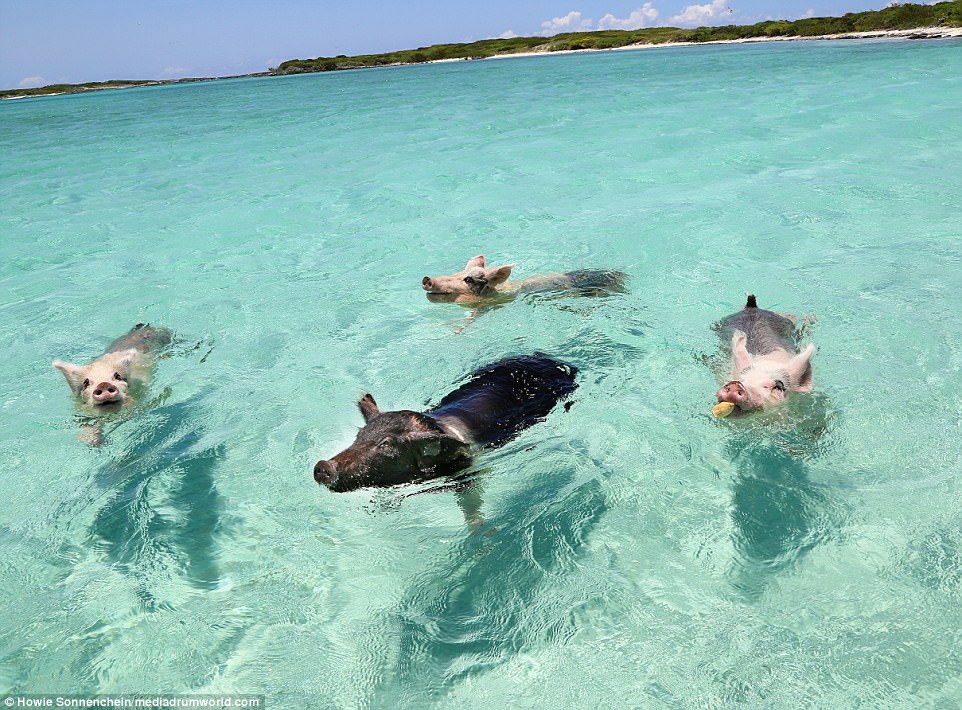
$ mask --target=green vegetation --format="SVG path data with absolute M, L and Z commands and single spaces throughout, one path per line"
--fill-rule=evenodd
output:
M 91 82 L 83 84 L 57 84 L 40 87 L 0 91 L 0 98 L 7 96 L 27 96 L 63 93 L 74 93 L 99 89 L 116 88 L 149 84 L 154 82 L 127 80 L 112 80 L 101 82 Z
M 703 42 L 772 37 L 810 37 L 822 35 L 909 29 L 942 26 L 962 26 L 962 0 L 955 0 L 934 5 L 898 4 L 881 10 L 847 14 L 841 17 L 807 18 L 795 21 L 782 20 L 761 22 L 753 25 L 709 27 L 686 29 L 664 27 L 622 31 L 617 30 L 561 34 L 551 37 L 524 37 L 485 40 L 467 44 L 447 44 L 373 55 L 289 60 L 270 70 L 271 74 L 292 74 L 422 62 L 444 59 L 473 59 L 531 51 L 546 52 L 581 49 L 607 49 L 636 44 L 659 44 L 669 42 Z
M 475 59 L 533 50 L 547 41 L 544 37 L 527 37 L 529 38 L 489 39 L 466 44 L 444 44 L 372 55 L 345 56 L 287 61 L 270 71 L 275 74 L 292 74 L 401 64 L 420 63 L 448 59 Z
M 82 93 L 110 89 L 131 88 L 136 87 L 212 81 L 221 78 L 243 78 L 241 77 L 219 77 L 215 78 L 186 78 L 170 80 L 113 80 L 80 84 L 57 84 L 34 88 L 28 88 L 8 90 L 0 90 L 0 99 L 6 98 L 48 95 L 66 93 Z M 243 75 L 244 76 L 266 76 L 266 73 Z
M 455 59 L 476 59 L 534 51 L 543 52 L 582 49 L 608 49 L 637 44 L 660 44 L 670 42 L 702 42 L 773 37 L 810 37 L 826 35 L 895 30 L 908 30 L 926 27 L 962 27 L 962 0 L 953 0 L 932 5 L 898 4 L 880 10 L 846 14 L 841 17 L 806 18 L 794 21 L 781 20 L 760 22 L 753 25 L 709 27 L 690 29 L 663 27 L 624 31 L 616 30 L 560 34 L 552 37 L 516 37 L 508 39 L 490 39 L 464 44 L 443 44 L 372 55 L 324 57 L 288 60 L 269 70 L 269 74 L 280 75 L 318 72 Z M 70 93 L 122 87 L 200 81 L 206 79 L 182 79 L 173 81 L 124 81 L 118 80 L 77 85 L 53 85 L 39 88 L 0 91 L 0 98 L 60 93 Z

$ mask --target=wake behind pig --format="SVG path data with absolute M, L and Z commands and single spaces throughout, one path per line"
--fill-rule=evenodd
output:
M 100 415 L 119 412 L 132 406 L 146 393 L 155 359 L 160 350 L 172 342 L 172 333 L 169 329 L 152 327 L 143 323 L 138 323 L 126 334 L 114 340 L 97 359 L 86 365 L 78 365 L 57 360 L 52 363 L 53 367 L 61 371 L 77 400 L 88 415 Z M 100 445 L 100 428 L 94 425 L 88 427 L 82 438 L 95 445 Z
M 467 382 L 446 396 L 435 406 L 424 412 L 405 410 L 382 412 L 371 395 L 367 393 L 358 403 L 365 424 L 350 447 L 328 460 L 317 461 L 313 473 L 315 480 L 338 493 L 368 486 L 388 486 L 451 475 L 470 466 L 475 447 L 499 447 L 527 428 L 546 417 L 559 401 L 564 399 L 577 388 L 575 367 L 539 354 L 504 359 L 475 371 Z
M 813 387 L 812 358 L 816 350 L 815 345 L 810 343 L 799 351 L 802 332 L 796 328 L 796 317 L 758 308 L 755 295 L 748 295 L 745 307 L 740 311 L 726 317 L 715 326 L 725 347 L 730 349 L 731 368 L 728 380 L 716 393 L 717 403 L 713 410 L 716 416 L 742 416 L 778 405 L 792 392 L 810 392 Z

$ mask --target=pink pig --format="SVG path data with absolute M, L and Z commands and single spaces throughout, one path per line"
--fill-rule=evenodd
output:
M 528 277 L 520 280 L 508 281 L 514 265 L 487 267 L 484 255 L 478 255 L 469 260 L 462 271 L 448 276 L 423 277 L 421 284 L 431 302 L 454 303 L 475 306 L 512 299 L 520 293 L 549 292 L 564 292 L 579 296 L 602 296 L 624 292 L 627 275 L 622 272 L 610 270 L 586 269 Z
M 797 331 L 794 317 L 758 308 L 755 295 L 749 295 L 744 309 L 727 317 L 715 326 L 726 346 L 730 341 L 731 361 L 731 373 L 728 381 L 717 392 L 717 402 L 730 402 L 736 406 L 730 416 L 741 416 L 770 407 L 784 401 L 789 392 L 811 392 L 813 385 L 811 360 L 817 348 L 811 343 L 799 352 L 797 345 L 801 334 Z
M 103 429 L 102 423 L 91 418 L 98 415 L 111 414 L 132 407 L 146 390 L 156 356 L 161 349 L 171 343 L 172 332 L 165 328 L 156 328 L 139 322 L 125 335 L 113 341 L 97 359 L 86 365 L 79 365 L 57 360 L 52 363 L 64 376 L 72 392 L 87 415 L 88 423 L 81 430 L 81 440 L 98 447 L 102 442 Z

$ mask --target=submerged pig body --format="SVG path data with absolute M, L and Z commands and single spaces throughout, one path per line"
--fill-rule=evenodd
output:
M 448 276 L 424 277 L 421 286 L 427 293 L 428 299 L 434 302 L 449 302 L 474 305 L 512 299 L 521 293 L 556 292 L 569 292 L 573 295 L 588 296 L 602 296 L 625 291 L 626 273 L 609 270 L 583 270 L 529 277 L 521 280 L 508 281 L 514 265 L 486 267 L 485 257 L 481 254 L 469 260 L 462 271 Z
M 78 400 L 92 413 L 102 413 L 115 412 L 134 403 L 137 395 L 148 383 L 154 356 L 172 340 L 171 331 L 165 328 L 156 328 L 139 323 L 126 334 L 113 341 L 99 358 L 84 366 L 56 360 L 52 366 L 61 371 Z
M 755 296 L 749 295 L 744 309 L 721 320 L 716 327 L 725 347 L 731 351 L 731 369 L 728 381 L 716 393 L 718 402 L 729 402 L 736 406 L 731 415 L 738 416 L 764 409 L 784 401 L 789 392 L 807 392 L 812 390 L 812 374 L 811 361 L 816 347 L 811 343 L 799 352 L 798 345 L 799 336 L 793 318 L 769 310 L 758 308 Z
M 446 396 L 434 407 L 424 412 L 405 410 L 381 413 L 371 395 L 366 395 L 358 402 L 365 423 L 352 446 L 328 460 L 319 461 L 314 468 L 314 479 L 337 492 L 368 486 L 386 486 L 449 475 L 471 465 L 473 447 L 498 447 L 546 416 L 558 402 L 576 389 L 574 367 L 541 355 L 506 358 L 474 372 L 466 383 Z

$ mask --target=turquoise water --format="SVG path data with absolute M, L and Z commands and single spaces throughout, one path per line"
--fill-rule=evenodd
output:
M 848 41 L 678 48 L 461 63 L 140 89 L 0 104 L 0 378 L 5 383 L 0 422 L 0 692 L 255 692 L 273 707 L 956 707 L 962 704 L 962 260 L 962 46 L 956 41 Z M 575 404 L 476 461 L 486 524 L 472 536 L 452 492 L 419 493 L 430 486 L 334 494 L 312 482 L 312 465 L 347 446 L 361 422 L 354 401 L 369 390 L 384 408 L 419 408 L 436 401 L 473 369 L 503 356 L 538 349 L 581 368 Z M 795 401 L 788 416 L 732 423 L 711 420 L 718 344 L 710 324 L 741 306 L 748 290 L 766 307 L 816 316 L 815 395 Z M 68 390 L 50 360 L 87 361 L 138 320 L 172 327 L 180 340 L 155 371 L 153 408 L 110 425 L 103 448 L 80 444 Z M 420 277 L 454 272 L 479 252 L 526 275 L 578 268 L 614 268 L 631 274 L 630 293 L 605 299 L 523 299 L 483 315 L 456 336 L 463 308 L 426 302 Z

